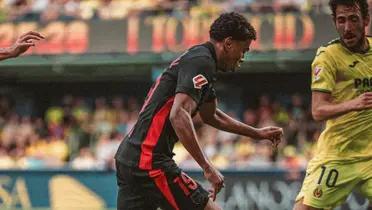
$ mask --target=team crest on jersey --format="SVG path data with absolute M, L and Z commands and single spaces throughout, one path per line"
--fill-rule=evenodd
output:
M 319 198 L 322 196 L 323 192 L 321 188 L 321 185 L 318 185 L 313 192 L 314 197 Z
M 192 81 L 193 79 L 194 88 L 199 89 L 203 88 L 201 87 L 203 86 L 207 84 L 208 84 L 208 80 L 201 74 L 198 75 L 194 77 L 193 77 Z
M 316 66 L 314 70 L 314 77 L 315 81 L 319 79 L 320 77 L 320 72 L 324 69 L 322 67 L 318 66 Z

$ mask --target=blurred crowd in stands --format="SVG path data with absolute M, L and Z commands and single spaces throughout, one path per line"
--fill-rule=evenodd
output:
M 0 96 L 0 169 L 37 169 L 66 167 L 76 169 L 114 169 L 113 158 L 118 146 L 125 136 L 129 132 L 136 121 L 141 104 L 137 98 L 109 97 L 88 98 L 66 95 L 56 106 L 52 105 L 47 108 L 43 117 L 22 116 L 16 112 L 11 97 Z M 322 124 L 314 122 L 311 117 L 308 103 L 304 103 L 304 95 L 294 94 L 287 97 L 287 101 L 280 100 L 263 94 L 254 107 L 248 107 L 239 113 L 230 110 L 225 110 L 228 114 L 241 120 L 245 123 L 257 127 L 262 127 L 272 125 L 283 126 L 285 134 L 283 140 L 278 149 L 272 150 L 270 141 L 260 141 L 217 130 L 204 124 L 198 115 L 193 119 L 202 147 L 207 155 L 219 169 L 241 169 L 277 167 L 288 169 L 303 169 L 312 154 L 314 143 L 318 137 L 322 128 Z M 198 169 L 196 162 L 190 157 L 181 144 L 177 143 L 174 150 L 176 162 L 184 169 Z
M 209 16 L 223 12 L 232 11 L 255 13 L 295 12 L 316 13 L 324 12 L 329 13 L 327 4 L 329 0 L 0 0 L 0 21 L 37 21 L 46 22 L 55 20 L 96 19 L 120 19 L 132 15 L 143 16 L 164 14 L 169 15 L 182 16 L 186 15 L 197 16 Z

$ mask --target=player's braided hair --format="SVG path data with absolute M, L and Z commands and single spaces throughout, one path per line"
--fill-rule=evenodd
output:
M 361 12 L 363 18 L 366 18 L 369 13 L 367 0 L 330 0 L 329 3 L 330 8 L 332 12 L 333 17 L 336 17 L 336 9 L 338 5 L 345 5 L 350 6 L 357 5 L 359 8 Z
M 231 36 L 234 40 L 244 41 L 249 39 L 252 40 L 256 40 L 256 32 L 252 25 L 247 21 L 245 17 L 238 13 L 234 12 L 229 12 L 231 13 L 224 13 L 219 16 L 213 23 L 210 28 L 209 35 L 210 33 L 210 38 L 215 40 L 217 41 L 221 41 L 226 38 Z

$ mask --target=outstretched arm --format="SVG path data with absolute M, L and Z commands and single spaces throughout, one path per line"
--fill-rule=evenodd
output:
M 275 146 L 280 143 L 280 141 L 283 131 L 281 128 L 272 126 L 258 129 L 245 124 L 229 116 L 222 111 L 216 108 L 217 104 L 217 100 L 207 103 L 203 104 L 200 109 L 200 114 L 204 122 L 218 129 L 237 134 L 254 138 L 255 139 L 268 139 L 272 141 Z
M 17 57 L 21 54 L 27 51 L 30 47 L 35 46 L 35 41 L 38 41 L 45 38 L 43 36 L 36 32 L 30 31 L 20 36 L 12 46 L 5 48 L 0 48 L 0 60 L 4 60 L 10 58 Z

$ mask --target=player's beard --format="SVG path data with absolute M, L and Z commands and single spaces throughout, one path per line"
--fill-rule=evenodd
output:
M 230 65 L 226 62 L 224 63 L 223 63 L 219 66 L 217 68 L 218 71 L 225 72 L 232 72 L 234 71 L 231 66 L 232 65 Z
M 244 58 L 242 58 L 238 60 L 236 66 L 236 68 L 240 68 L 243 62 L 244 62 Z
M 344 46 L 348 49 L 353 52 L 361 52 L 365 51 L 364 46 L 364 42 L 365 44 L 366 40 L 365 36 L 363 36 L 358 40 L 356 41 L 354 45 L 350 45 L 346 44 L 346 43 L 343 39 L 342 41 Z
M 232 66 L 230 70 L 230 72 L 234 72 L 238 70 L 236 69 L 239 69 L 244 61 L 244 59 L 239 59 L 239 60 L 235 62 Z
M 237 63 L 233 63 L 235 64 L 232 64 L 230 68 L 229 67 L 228 72 L 235 72 L 237 68 L 238 68 Z
M 368 41 L 367 41 L 365 32 L 363 32 L 364 28 L 360 28 L 356 30 L 356 32 L 348 34 L 344 34 L 340 36 L 341 38 L 342 44 L 348 49 L 353 52 L 364 52 L 365 50 L 365 43 L 369 44 L 368 43 Z M 346 35 L 353 36 L 355 37 L 353 38 L 358 40 L 355 40 L 354 43 L 346 43 L 348 42 L 346 38 L 348 36 Z M 358 31 L 361 31 L 360 34 L 359 33 L 358 35 Z M 359 40 L 358 37 L 359 34 Z

